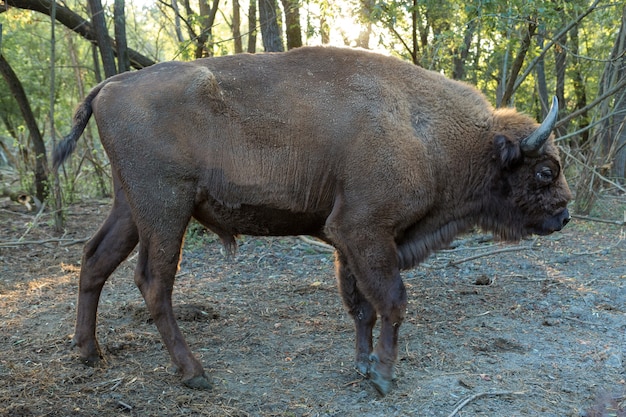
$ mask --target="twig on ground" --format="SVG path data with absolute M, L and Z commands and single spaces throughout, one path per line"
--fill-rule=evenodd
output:
M 616 242 L 606 247 L 599 249 L 595 251 L 581 252 L 577 252 L 570 254 L 573 256 L 584 256 L 595 255 L 605 253 L 618 246 L 624 241 L 624 238 L 620 237 Z
M 364 377 L 362 378 L 356 379 L 346 383 L 342 386 L 347 387 L 356 384 L 357 384 L 365 380 L 366 378 Z
M 490 256 L 501 253 L 528 250 L 532 249 L 536 242 L 536 239 L 528 245 L 508 247 L 491 251 L 481 253 L 481 254 L 474 255 L 464 258 L 458 260 L 450 261 L 446 264 L 446 267 L 455 266 L 460 264 L 466 262 L 480 258 Z
M 32 218 L 32 213 L 23 213 L 16 211 L 4 209 L 0 209 L 0 212 L 27 218 Z
M 497 391 L 493 392 L 483 392 L 475 394 L 467 398 L 460 403 L 452 412 L 448 417 L 452 417 L 456 416 L 461 409 L 471 402 L 479 398 L 487 396 L 495 396 L 518 395 L 525 395 L 525 392 L 509 391 Z
M 592 326 L 598 326 L 598 324 L 592 322 L 579 319 L 574 317 L 568 316 L 564 316 L 564 318 L 579 323 Z
M 19 241 L 22 241 L 25 236 L 36 226 L 44 211 L 45 207 L 45 202 L 44 202 L 41 207 L 40 209 L 35 216 L 33 220 L 27 229 L 22 235 L 19 239 Z
M 589 221 L 605 223 L 609 224 L 613 224 L 621 226 L 626 226 L 626 213 L 625 215 L 625 219 L 621 221 L 617 220 L 609 220 L 587 216 L 577 215 L 572 215 L 571 217 L 582 220 Z
M 311 245 L 313 245 L 317 247 L 322 249 L 325 252 L 333 253 L 336 249 L 334 247 L 326 243 L 304 236 L 303 237 L 302 235 L 298 237 L 305 242 Z
M 118 405 L 122 408 L 126 410 L 131 411 L 133 410 L 133 407 L 130 405 L 120 400 L 118 400 Z
M 0 247 L 11 247 L 23 245 L 36 245 L 50 243 L 60 243 L 60 246 L 71 246 L 71 245 L 83 243 L 90 239 L 89 237 L 85 238 L 78 239 L 58 238 L 52 238 L 40 240 L 36 240 L 27 241 L 23 240 L 4 242 L 0 242 Z

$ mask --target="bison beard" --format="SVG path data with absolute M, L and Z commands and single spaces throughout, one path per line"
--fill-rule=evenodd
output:
M 296 49 L 287 53 L 227 56 L 187 62 L 170 62 L 110 78 L 94 88 L 78 108 L 70 134 L 54 149 L 54 167 L 58 167 L 72 152 L 93 112 L 103 145 L 111 161 L 115 196 L 110 215 L 84 249 L 74 341 L 84 362 L 93 363 L 102 357 L 96 338 L 96 314 L 101 291 L 106 279 L 140 242 L 135 280 L 174 363 L 181 372 L 183 383 L 192 388 L 210 388 L 209 378 L 187 345 L 172 312 L 171 296 L 185 230 L 192 217 L 217 234 L 228 248 L 235 250 L 235 235 L 313 235 L 336 247 L 336 272 L 340 294 L 356 326 L 356 366 L 383 395 L 390 391 L 398 348 L 398 335 L 408 301 L 399 270 L 413 267 L 475 224 L 506 239 L 516 240 L 533 233 L 545 234 L 560 230 L 570 218 L 566 207 L 571 197 L 551 134 L 558 112 L 557 102 L 541 125 L 511 109 L 494 110 L 476 89 L 396 59 L 362 51 L 320 47 Z M 380 336 L 374 345 L 372 331 L 377 319 L 380 323 Z

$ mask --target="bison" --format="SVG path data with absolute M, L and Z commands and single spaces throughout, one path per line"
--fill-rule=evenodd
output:
M 541 125 L 512 109 L 494 109 L 477 89 L 391 57 L 364 51 L 329 47 L 304 47 L 284 53 L 248 54 L 201 59 L 191 62 L 165 62 L 142 70 L 113 76 L 93 88 L 76 110 L 71 131 L 54 151 L 53 165 L 58 168 L 73 150 L 92 113 L 112 168 L 114 199 L 109 217 L 84 248 L 80 278 L 74 344 L 87 364 L 102 358 L 96 338 L 96 314 L 101 291 L 108 277 L 139 243 L 135 281 L 186 387 L 210 389 L 210 380 L 184 340 L 173 313 L 171 298 L 186 228 L 192 217 L 218 235 L 230 252 L 236 248 L 236 235 L 312 235 L 336 248 L 336 273 L 340 295 L 354 321 L 356 336 L 356 367 L 383 395 L 390 390 L 407 296 L 399 271 L 415 266 L 469 228 L 478 226 L 506 240 L 518 240 L 532 234 L 544 235 L 560 230 L 570 219 L 567 208 L 571 196 L 551 133 L 557 118 L 557 100 Z M 374 346 L 371 332 L 379 317 L 381 332 Z

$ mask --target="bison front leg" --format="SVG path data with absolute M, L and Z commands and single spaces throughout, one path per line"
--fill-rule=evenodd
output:
M 393 377 L 393 367 L 397 359 L 398 353 L 398 342 L 399 330 L 405 316 L 407 301 L 405 288 L 400 278 L 399 272 L 396 271 L 396 275 L 390 281 L 385 283 L 384 288 L 389 292 L 381 294 L 377 297 L 376 295 L 372 296 L 374 305 L 378 305 L 381 318 L 381 327 L 379 339 L 375 349 L 370 358 L 370 370 L 369 375 L 376 388 L 384 395 L 390 390 Z
M 381 231 L 368 231 L 358 227 L 341 227 L 327 229 L 340 253 L 338 269 L 338 276 L 343 299 L 355 321 L 357 342 L 357 369 L 366 368 L 366 373 L 377 390 L 384 395 L 390 391 L 393 377 L 393 369 L 398 353 L 398 339 L 399 329 L 404 319 L 407 301 L 406 291 L 400 276 L 395 245 L 391 237 L 385 238 L 386 234 Z M 376 312 L 380 317 L 380 335 L 375 347 L 364 365 L 364 352 L 371 349 L 371 329 L 374 324 Z
M 372 331 L 377 319 L 377 315 L 374 308 L 361 292 L 358 287 L 354 274 L 348 268 L 346 258 L 337 251 L 336 258 L 336 275 L 340 294 L 348 312 L 354 320 L 356 337 L 356 357 L 355 364 L 357 371 L 364 375 L 368 375 L 370 365 L 369 360 L 373 350 Z

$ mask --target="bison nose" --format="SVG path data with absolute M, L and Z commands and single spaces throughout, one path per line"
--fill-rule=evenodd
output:
M 571 219 L 571 217 L 567 209 L 567 207 L 561 214 L 561 227 L 563 227 L 567 224 L 568 224 Z

